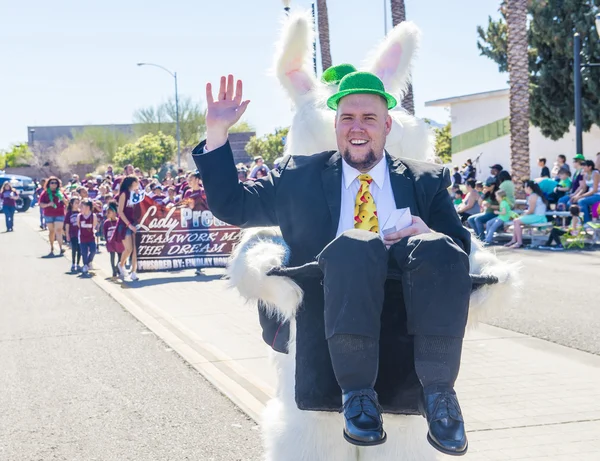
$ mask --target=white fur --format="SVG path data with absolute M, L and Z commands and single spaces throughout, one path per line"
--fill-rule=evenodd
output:
M 417 118 L 410 115 L 399 107 L 389 112 L 392 119 L 392 129 L 386 140 L 385 149 L 393 156 L 432 162 L 435 161 L 434 136 L 433 132 L 427 123 Z
M 277 375 L 276 396 L 268 404 L 263 413 L 262 424 L 262 433 L 265 449 L 265 461 L 387 461 L 391 460 L 406 461 L 435 461 L 440 459 L 437 451 L 432 448 L 426 440 L 427 426 L 424 417 L 384 414 L 384 426 L 389 438 L 385 444 L 376 447 L 358 448 L 345 441 L 342 434 L 343 420 L 340 414 L 332 412 L 303 411 L 298 409 L 295 400 L 295 319 L 290 322 L 291 335 L 288 355 L 271 351 L 270 359 Z
M 228 273 L 232 283 L 244 297 L 255 300 L 261 298 L 269 303 L 282 317 L 290 320 L 290 340 L 288 344 L 289 354 L 282 354 L 271 351 L 271 361 L 276 370 L 277 381 L 275 398 L 270 401 L 263 415 L 263 435 L 267 461 L 318 461 L 341 460 L 382 461 L 392 459 L 403 461 L 435 461 L 438 455 L 425 439 L 427 428 L 423 417 L 384 414 L 384 426 L 388 434 L 388 441 L 379 447 L 357 448 L 347 443 L 341 434 L 343 422 L 337 413 L 300 411 L 295 404 L 295 341 L 296 325 L 293 315 L 302 298 L 302 291 L 294 282 L 285 277 L 266 276 L 266 272 L 273 267 L 280 265 L 287 250 L 280 241 L 280 232 L 275 227 L 247 230 L 230 261 Z M 496 275 L 500 284 L 482 288 L 472 295 L 468 322 L 472 326 L 487 313 L 492 313 L 506 304 L 516 289 L 516 267 L 512 264 L 503 262 L 474 242 L 470 258 L 471 272 L 483 275 Z
M 419 28 L 412 22 L 405 21 L 394 28 L 385 38 L 367 61 L 365 66 L 367 70 L 375 74 L 382 80 L 387 91 L 393 94 L 400 95 L 406 90 L 410 78 L 411 66 L 418 48 L 421 35 Z
M 337 86 L 325 84 L 315 78 L 312 68 L 313 49 L 312 45 L 313 31 L 310 13 L 294 13 L 284 25 L 280 42 L 277 47 L 274 67 L 278 78 L 294 105 L 295 111 L 285 147 L 285 154 L 302 155 L 310 155 L 327 150 L 337 150 L 337 145 L 334 127 L 335 113 L 326 106 L 327 99 L 337 91 Z M 419 29 L 413 23 L 402 23 L 393 30 L 377 49 L 363 70 L 374 71 L 391 85 L 390 92 L 395 93 L 399 99 L 410 78 L 410 63 L 416 52 L 420 35 Z M 421 160 L 434 160 L 434 140 L 432 131 L 426 123 L 410 115 L 399 106 L 390 112 L 393 122 L 391 132 L 386 139 L 386 148 L 392 155 Z
M 439 454 L 426 442 L 427 426 L 424 418 L 414 416 L 384 415 L 384 425 L 388 437 L 385 444 L 373 447 L 357 447 L 346 442 L 342 435 L 343 419 L 339 413 L 325 412 L 301 411 L 294 406 L 287 404 L 280 399 L 274 399 L 269 402 L 263 416 L 263 436 L 267 461 L 388 461 L 394 460 L 403 461 L 434 461 L 439 459 Z
M 378 447 L 358 448 L 345 441 L 342 435 L 343 419 L 338 413 L 303 411 L 298 409 L 295 400 L 295 377 L 296 327 L 294 315 L 302 299 L 302 290 L 289 278 L 266 276 L 268 269 L 282 264 L 286 250 L 281 243 L 279 229 L 247 230 L 232 257 L 228 270 L 231 282 L 245 299 L 254 300 L 261 299 L 282 318 L 290 321 L 289 354 L 271 353 L 272 363 L 277 373 L 276 396 L 269 403 L 264 413 L 262 426 L 267 461 L 435 461 L 439 455 L 426 441 L 427 427 L 423 417 L 384 414 L 384 425 L 389 441 Z M 335 112 L 328 109 L 325 102 L 337 89 L 335 85 L 326 85 L 315 78 L 312 71 L 312 41 L 314 33 L 310 13 L 292 14 L 284 26 L 275 61 L 276 75 L 296 108 L 286 145 L 286 154 L 309 155 L 327 150 L 337 150 L 334 126 Z M 420 34 L 418 29 L 413 23 L 403 23 L 395 28 L 376 50 L 366 68 L 382 77 L 389 91 L 400 95 L 409 82 L 411 63 L 417 48 Z M 469 317 L 471 324 L 479 317 L 482 311 L 490 312 L 506 302 L 516 280 L 514 266 L 504 263 L 474 242 L 470 259 L 471 272 L 496 275 L 501 283 L 485 288 L 472 295 Z M 433 135 L 425 123 L 399 108 L 389 112 L 393 120 L 392 130 L 386 141 L 386 149 L 391 155 L 422 160 L 434 160 Z
M 265 276 L 269 269 L 282 265 L 284 256 L 288 250 L 277 240 L 282 237 L 278 228 L 258 228 L 244 231 L 242 239 L 230 259 L 228 273 L 231 285 L 239 291 L 241 296 L 250 301 L 263 300 L 271 311 L 285 320 L 291 320 L 302 300 L 303 293 L 299 286 L 289 278 L 276 276 Z M 480 242 L 473 238 L 471 252 L 469 258 L 471 274 L 480 275 L 491 275 L 498 278 L 498 284 L 483 287 L 471 294 L 468 323 L 470 328 L 499 312 L 508 305 L 515 302 L 519 291 L 519 263 L 501 261 L 491 252 L 483 248 Z
M 262 300 L 265 304 L 269 313 L 274 313 L 278 315 L 284 320 L 288 320 L 294 317 L 296 310 L 302 299 L 303 293 L 299 286 L 288 277 L 270 276 L 265 275 L 271 268 L 283 266 L 286 248 L 271 239 L 282 236 L 278 228 L 256 228 L 244 231 L 240 242 L 232 254 L 228 266 L 228 274 L 231 286 L 236 287 L 241 296 L 250 301 Z
M 469 257 L 471 273 L 481 275 L 492 275 L 498 278 L 498 284 L 481 287 L 472 294 L 470 300 L 468 323 L 469 328 L 476 327 L 478 323 L 484 322 L 491 316 L 500 312 L 509 305 L 515 302 L 518 298 L 520 284 L 518 276 L 520 265 L 514 262 L 503 262 L 492 252 L 483 248 L 481 244 L 476 238 L 472 238 L 471 252 Z
M 275 71 L 280 82 L 295 104 L 299 103 L 299 98 L 313 89 L 316 85 L 317 81 L 313 71 L 313 42 L 315 35 L 311 14 L 305 11 L 294 11 L 284 23 L 281 34 L 281 38 L 276 49 L 275 58 Z

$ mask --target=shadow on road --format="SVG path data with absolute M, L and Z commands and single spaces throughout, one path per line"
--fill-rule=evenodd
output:
M 166 277 L 146 279 L 142 279 L 134 282 L 128 281 L 122 286 L 125 288 L 131 288 L 136 289 L 149 286 L 153 286 L 170 283 L 185 282 L 192 282 L 196 283 L 201 282 L 207 282 L 215 280 L 219 280 L 224 277 L 221 275 L 194 275 L 192 276 L 170 277 Z

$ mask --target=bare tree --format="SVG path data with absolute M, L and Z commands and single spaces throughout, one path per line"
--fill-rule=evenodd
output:
M 157 134 L 159 131 L 172 136 L 176 138 L 176 108 L 174 99 L 170 99 L 157 107 L 147 107 L 139 109 L 135 112 L 133 118 L 135 135 L 140 136 L 150 133 Z M 179 113 L 181 141 L 183 147 L 195 146 L 199 142 L 205 131 L 205 110 L 200 103 L 196 102 L 188 97 L 180 97 L 179 102 Z

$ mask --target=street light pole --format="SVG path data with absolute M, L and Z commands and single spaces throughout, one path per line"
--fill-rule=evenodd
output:
M 177 74 L 176 72 L 172 72 L 166 68 L 160 65 L 152 63 L 137 63 L 138 66 L 152 66 L 157 67 L 165 71 L 171 75 L 174 79 L 175 87 L 175 92 L 176 114 L 176 134 L 177 142 L 178 158 L 177 163 L 179 169 L 181 166 L 181 159 L 180 136 L 179 108 L 178 99 L 178 93 Z
M 313 25 L 315 33 L 313 44 L 313 56 L 314 72 L 316 76 L 317 74 L 317 34 L 318 32 L 316 24 L 316 19 L 315 4 L 313 1 L 312 5 L 312 9 Z
M 178 160 L 177 162 L 178 168 L 181 168 L 181 158 L 180 135 L 180 127 L 179 114 L 178 91 L 178 86 L 177 73 L 175 72 L 173 73 L 175 85 L 175 92 L 176 114 L 176 132 L 177 142 Z
M 574 116 L 575 120 L 576 136 L 576 154 L 583 154 L 582 139 L 582 124 L 581 101 L 581 82 L 582 78 L 581 71 L 581 38 L 579 33 L 575 33 L 574 37 L 574 106 L 575 112 Z
M 385 34 L 383 35 L 387 36 L 388 29 L 387 26 L 388 22 L 387 17 L 387 0 L 385 0 L 383 1 L 384 13 L 384 30 Z
M 573 50 L 574 54 L 573 64 L 574 74 L 574 102 L 576 138 L 576 154 L 583 154 L 583 131 L 582 108 L 582 69 L 585 67 L 600 67 L 600 63 L 581 63 L 581 52 L 582 46 L 581 41 L 581 37 L 579 33 L 575 33 L 573 38 L 574 48 Z M 595 18 L 596 31 L 600 39 L 600 12 Z

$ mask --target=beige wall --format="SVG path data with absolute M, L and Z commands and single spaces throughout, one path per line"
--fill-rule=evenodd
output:
M 567 163 L 570 163 L 575 153 L 575 129 L 572 125 L 570 131 L 562 138 L 556 141 L 544 137 L 538 128 L 530 126 L 530 168 L 532 178 L 539 177 L 541 168 L 537 166 L 537 159 L 544 156 L 547 160 L 547 166 L 551 169 L 558 155 L 563 154 L 567 156 Z M 497 162 L 510 172 L 510 136 L 505 136 L 489 142 L 452 155 L 452 164 L 461 166 L 469 158 L 475 161 L 480 154 L 477 179 L 482 180 L 489 176 L 489 167 Z M 593 161 L 600 150 L 600 128 L 593 126 L 590 132 L 583 134 L 584 155 Z
M 480 99 L 463 102 L 458 102 L 451 105 L 451 131 L 453 137 L 505 118 L 509 116 L 509 101 L 508 96 L 498 96 L 484 99 Z
M 450 104 L 453 137 L 509 116 L 509 95 L 498 96 Z M 571 126 L 570 131 L 557 141 L 544 137 L 538 128 L 531 126 L 529 135 L 530 139 L 530 168 L 532 178 L 539 177 L 541 168 L 537 166 L 537 159 L 544 156 L 547 160 L 547 165 L 551 170 L 558 154 L 565 154 L 569 164 L 575 153 L 575 127 Z M 510 172 L 510 136 L 505 136 L 483 144 L 479 145 L 460 152 L 452 156 L 452 164 L 461 166 L 469 157 L 474 161 L 479 157 L 478 179 L 482 180 L 489 176 L 489 166 L 498 163 Z M 596 153 L 600 152 L 600 128 L 594 125 L 589 132 L 583 134 L 583 146 L 585 158 L 595 159 Z

